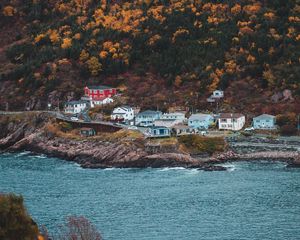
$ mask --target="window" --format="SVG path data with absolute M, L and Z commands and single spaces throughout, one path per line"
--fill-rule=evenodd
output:
M 221 119 L 221 122 L 227 122 L 227 119 Z

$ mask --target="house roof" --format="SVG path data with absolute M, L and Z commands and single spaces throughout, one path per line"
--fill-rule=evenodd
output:
M 158 111 L 147 110 L 142 112 L 141 112 L 137 115 L 151 115 L 162 114 L 162 112 Z
M 74 99 L 74 101 L 70 101 L 65 103 L 65 105 L 70 105 L 81 104 L 85 104 L 88 102 L 81 100 L 75 101 Z
M 170 129 L 168 127 L 162 126 L 155 126 L 151 127 L 151 129 Z
M 177 124 L 172 127 L 172 128 L 177 129 L 189 129 L 191 128 L 187 125 L 181 124 Z
M 128 106 L 119 106 L 121 107 L 116 107 L 114 110 L 114 111 L 120 108 L 121 109 L 125 111 L 129 111 L 132 110 L 132 107 Z
M 243 114 L 239 113 L 221 113 L 219 116 L 219 118 L 226 118 L 224 119 L 229 118 L 239 118 L 245 116 Z
M 102 90 L 113 89 L 115 88 L 113 87 L 103 85 L 99 85 L 97 86 L 87 86 L 88 89 Z
M 175 116 L 173 115 L 180 116 L 185 115 L 185 113 L 179 112 L 175 112 L 171 113 L 164 113 L 163 116 L 169 116 L 167 115 L 171 116 Z
M 256 119 L 270 119 L 270 118 L 274 119 L 275 117 L 275 116 L 267 114 L 263 114 L 261 115 L 260 115 L 256 117 L 253 118 Z
M 197 114 L 192 114 L 189 119 L 190 120 L 205 120 L 210 117 L 213 117 L 209 114 L 205 114 L 199 113 Z

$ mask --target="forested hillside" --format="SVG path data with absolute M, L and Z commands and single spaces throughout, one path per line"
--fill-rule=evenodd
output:
M 208 109 L 212 107 L 204 101 L 214 89 L 221 89 L 225 90 L 225 99 L 222 105 L 223 110 L 243 111 L 254 113 L 268 112 L 276 114 L 286 112 L 299 112 L 300 78 L 300 0 L 226 0 L 159 0 L 146 1 L 73 0 L 1 0 L 0 32 L 0 101 L 2 110 L 8 104 L 9 108 L 24 109 L 25 105 L 31 108 L 45 108 L 47 102 L 55 103 L 58 99 L 63 100 L 79 97 L 85 84 L 105 84 L 120 87 L 129 104 L 138 104 L 144 107 L 156 107 L 165 108 L 176 105 L 187 106 L 200 109 Z M 289 95 L 284 98 L 281 93 L 287 88 Z

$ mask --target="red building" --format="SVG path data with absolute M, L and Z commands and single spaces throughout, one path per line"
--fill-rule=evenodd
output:
M 86 86 L 84 89 L 85 98 L 86 97 L 88 97 L 95 101 L 100 100 L 100 101 L 106 98 L 110 98 L 116 95 L 116 88 L 109 87 L 107 86 L 100 85 L 98 86 Z

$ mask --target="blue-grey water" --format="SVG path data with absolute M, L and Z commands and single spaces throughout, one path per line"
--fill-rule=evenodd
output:
M 100 170 L 82 169 L 76 164 L 53 158 L 47 158 L 43 156 L 34 156 L 26 153 L 0 155 L 0 192 L 14 192 L 24 196 L 26 206 L 29 212 L 40 225 L 45 225 L 53 234 L 67 215 L 84 215 L 93 222 L 106 240 L 172 240 L 176 239 L 185 240 L 266 240 L 285 240 L 300 239 L 300 169 L 287 169 L 283 163 L 271 163 L 265 162 L 249 163 L 243 162 L 227 164 L 230 170 L 225 172 L 206 172 L 194 170 L 178 169 L 108 169 Z

